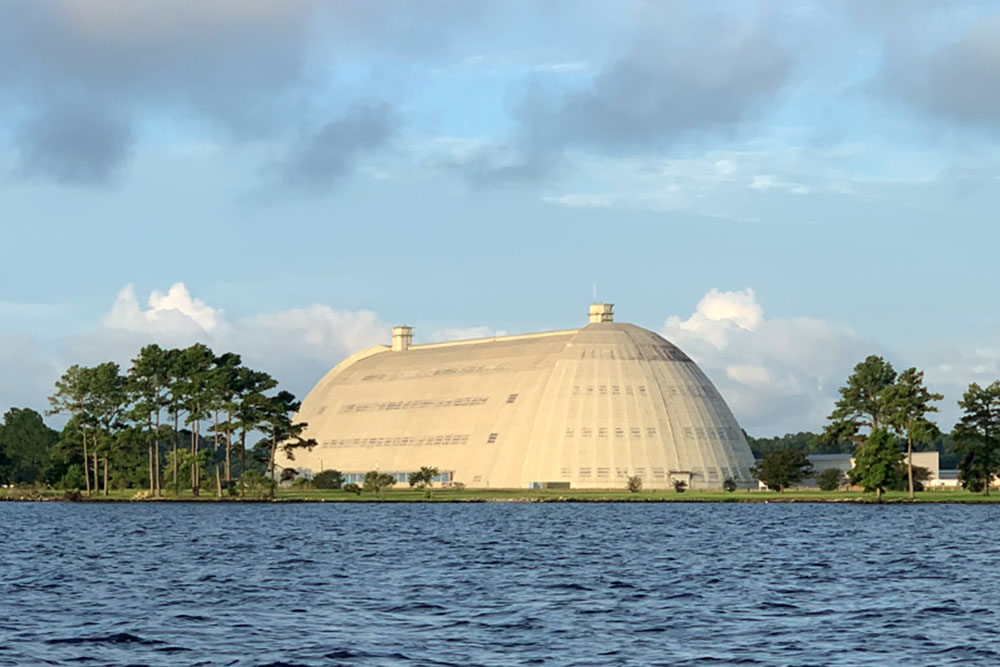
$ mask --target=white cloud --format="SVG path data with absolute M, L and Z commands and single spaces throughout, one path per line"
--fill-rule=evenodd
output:
M 687 352 L 709 376 L 724 396 L 743 427 L 753 435 L 771 435 L 800 430 L 816 430 L 822 427 L 837 395 L 837 390 L 857 362 L 872 353 L 879 353 L 880 347 L 874 342 L 865 340 L 846 326 L 826 321 L 801 317 L 767 317 L 753 290 L 749 288 L 737 291 L 710 290 L 698 303 L 693 313 L 685 319 L 673 315 L 664 323 L 663 334 Z
M 348 355 L 371 345 L 390 342 L 389 327 L 380 323 L 376 314 L 368 310 L 337 310 L 325 304 L 229 319 L 223 310 L 193 296 L 183 283 L 176 283 L 165 292 L 152 291 L 145 307 L 141 306 L 133 286 L 128 285 L 119 292 L 99 327 L 86 333 L 57 341 L 40 391 L 25 392 L 22 403 L 44 406 L 44 396 L 60 373 L 71 363 L 90 365 L 112 359 L 125 367 L 143 345 L 153 342 L 172 347 L 181 347 L 197 342 L 205 343 L 218 353 L 230 351 L 240 354 L 246 364 L 270 373 L 295 394 L 303 397 L 323 374 Z M 0 397 L 6 405 L 17 404 L 15 398 Z
M 165 293 L 154 290 L 149 297 L 147 310 L 143 310 L 138 302 L 133 285 L 129 284 L 119 292 L 111 309 L 103 319 L 104 327 L 146 333 L 158 333 L 162 332 L 183 333 L 213 332 L 219 328 L 222 314 L 199 299 L 193 298 L 183 283 L 176 283 Z
M 757 303 L 755 293 L 750 288 L 737 292 L 723 292 L 713 288 L 699 301 L 693 314 L 683 322 L 678 316 L 669 317 L 666 324 L 667 330 L 675 329 L 696 336 L 718 348 L 726 347 L 730 331 L 735 328 L 754 331 L 763 320 L 763 308 Z

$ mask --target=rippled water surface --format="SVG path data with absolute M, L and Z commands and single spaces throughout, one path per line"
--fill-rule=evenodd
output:
M 0 508 L 0 665 L 248 665 L 410 664 L 445 665 L 596 664 L 893 665 L 1000 664 L 1000 550 L 995 532 L 1000 506 L 907 506 L 647 504 L 297 505 L 127 504 L 114 505 L 1 503 Z

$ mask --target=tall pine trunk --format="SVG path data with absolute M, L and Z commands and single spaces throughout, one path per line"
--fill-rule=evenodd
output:
M 243 479 L 246 472 L 246 432 L 244 429 L 241 433 L 241 464 L 240 487 L 240 497 L 243 498 L 245 492 Z
M 276 439 L 276 432 L 272 432 L 272 440 L 270 450 L 270 475 L 273 480 L 277 481 L 275 478 L 275 463 L 277 442 Z
M 227 490 L 231 488 L 231 448 L 232 434 L 231 425 L 232 417 L 231 412 L 227 411 L 226 449 L 225 454 L 225 477 L 227 488 Z
M 200 428 L 200 406 L 196 406 L 196 413 L 194 421 L 194 428 L 192 432 L 192 438 L 191 451 L 193 458 L 191 468 L 192 492 L 193 496 L 199 496 L 199 491 L 200 481 L 199 477 L 200 467 L 198 464 L 198 459 Z
M 908 476 L 909 498 L 912 501 L 915 497 L 914 490 L 913 467 L 913 446 L 912 437 L 908 436 L 907 440 L 908 448 Z
M 155 480 L 154 457 L 153 441 L 151 439 L 148 444 L 149 487 L 149 492 L 152 497 L 155 493 Z M 150 431 L 150 435 L 152 435 L 152 412 L 148 416 L 147 424 Z
M 179 411 L 174 413 L 174 467 L 174 495 L 176 496 L 180 491 L 180 485 L 177 479 L 177 438 L 180 422 L 181 415 Z
M 219 410 L 215 408 L 214 413 L 213 442 L 213 459 L 217 482 L 217 486 L 221 487 L 221 473 L 217 455 L 219 446 Z
M 98 459 L 98 455 L 95 450 L 92 454 L 93 458 L 94 484 L 95 492 L 99 494 L 100 492 L 99 466 Z
M 108 457 L 103 457 L 104 467 L 104 495 L 107 496 L 109 495 L 109 483 L 108 485 L 109 477 L 109 461 Z
M 154 442 L 155 446 L 154 469 L 154 473 L 155 485 L 154 492 L 156 496 L 161 496 L 160 458 L 161 458 L 159 435 L 160 419 L 159 411 L 157 412 L 155 425 L 156 429 Z
M 86 431 L 82 431 L 83 439 L 83 471 L 85 478 L 85 483 L 87 495 L 91 496 L 92 492 L 91 488 L 88 458 L 88 451 Z
M 175 497 L 179 493 L 178 472 L 178 438 L 179 412 L 175 411 L 174 414 L 174 421 L 172 469 L 173 477 L 173 489 Z

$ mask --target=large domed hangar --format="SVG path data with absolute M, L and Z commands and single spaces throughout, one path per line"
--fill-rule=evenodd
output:
M 395 475 L 401 483 L 422 466 L 438 467 L 442 483 L 461 482 L 470 487 L 519 488 L 621 488 L 632 475 L 642 478 L 644 488 L 671 488 L 677 479 L 696 489 L 720 489 L 728 477 L 744 488 L 755 483 L 748 472 L 755 462 L 739 424 L 710 380 L 682 350 L 655 333 L 631 324 L 614 322 L 612 303 L 591 305 L 588 325 L 578 329 L 414 345 L 410 327 L 395 327 L 391 346 L 376 346 L 354 354 L 332 369 L 304 399 L 297 420 L 309 423 L 305 435 L 319 444 L 310 451 L 296 450 L 294 459 L 277 462 L 306 474 L 337 468 L 354 482 L 373 469 Z

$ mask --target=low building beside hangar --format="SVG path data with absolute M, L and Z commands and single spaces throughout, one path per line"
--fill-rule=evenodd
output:
M 304 435 L 319 442 L 311 451 L 295 451 L 294 460 L 278 460 L 280 464 L 310 475 L 325 469 L 338 469 L 353 479 L 373 469 L 396 475 L 400 481 L 423 465 L 440 469 L 440 483 L 461 482 L 470 487 L 519 488 L 537 487 L 624 488 L 630 475 L 642 478 L 644 488 L 672 488 L 675 481 L 683 481 L 692 489 L 720 489 L 727 477 L 742 487 L 757 486 L 749 471 L 755 462 L 741 429 L 721 395 L 695 363 L 676 346 L 655 333 L 631 324 L 614 322 L 612 304 L 592 304 L 589 325 L 579 329 L 415 345 L 410 327 L 394 327 L 392 345 L 379 345 L 353 355 L 332 369 L 305 398 L 297 419 L 310 425 Z

